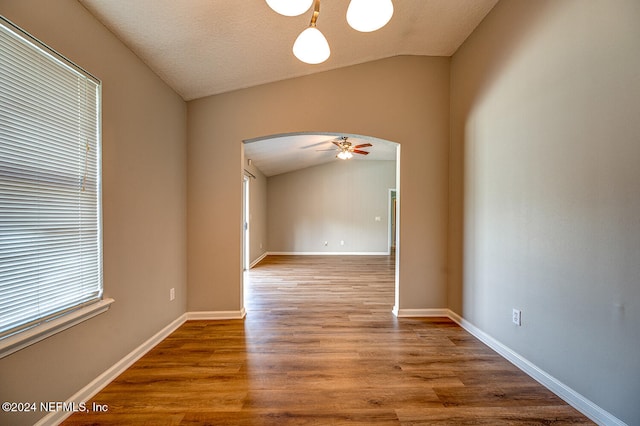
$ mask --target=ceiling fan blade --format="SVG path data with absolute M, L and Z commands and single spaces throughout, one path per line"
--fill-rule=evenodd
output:
M 332 151 L 337 151 L 337 149 L 333 148 L 328 149 L 316 150 L 316 152 Z
M 334 141 L 331 142 L 339 148 L 342 149 L 342 144 L 341 146 L 340 142 Z
M 368 152 L 355 149 L 351 152 L 358 154 L 364 155 L 368 155 L 370 153 Z
M 359 148 L 369 147 L 374 146 L 370 143 L 366 143 L 364 144 L 356 145 L 354 148 L 358 149 Z
M 307 149 L 317 147 L 321 145 L 325 144 L 330 141 L 326 141 L 319 142 L 304 146 L 303 146 L 299 149 Z

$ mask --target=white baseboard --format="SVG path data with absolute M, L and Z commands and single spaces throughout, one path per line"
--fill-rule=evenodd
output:
M 183 314 L 146 341 L 132 351 L 111 367 L 69 398 L 66 402 L 79 404 L 88 401 L 143 356 L 182 325 L 187 320 L 187 315 Z M 34 425 L 38 426 L 58 425 L 72 414 L 72 411 L 61 410 L 52 412 L 47 415 Z
M 190 312 L 186 313 L 186 320 L 216 320 L 239 319 L 243 319 L 246 315 L 246 311 L 243 307 L 240 311 L 202 311 Z
M 249 269 L 253 268 L 256 265 L 266 257 L 270 253 L 266 252 L 265 252 L 255 260 L 254 261 L 250 263 Z
M 432 309 L 399 309 L 396 307 L 394 307 L 393 312 L 396 316 L 400 318 L 421 317 L 449 317 L 449 310 L 447 309 L 436 308 Z
M 316 256 L 321 255 L 319 256 L 325 255 L 329 256 L 330 255 L 340 255 L 344 256 L 349 255 L 356 255 L 360 256 L 373 255 L 389 255 L 389 252 L 268 252 L 268 255 L 285 255 L 306 256 L 311 255 Z
M 400 309 L 394 306 L 393 313 L 398 317 L 404 318 L 419 317 L 448 317 L 510 362 L 595 422 L 600 425 L 627 426 L 625 423 L 555 378 L 503 344 L 464 319 L 454 312 L 446 308 L 436 309 Z M 238 311 L 211 311 L 189 312 L 182 315 L 139 346 L 71 397 L 66 403 L 79 403 L 88 401 L 123 372 L 188 320 L 209 320 L 242 319 L 247 315 L 244 308 Z M 72 412 L 58 411 L 49 414 L 36 423 L 36 426 L 58 425 L 72 414 Z
M 190 320 L 210 320 L 241 319 L 246 316 L 246 312 L 244 308 L 240 311 L 214 311 L 188 312 L 182 315 L 157 333 L 132 351 L 111 367 L 80 390 L 66 401 L 68 404 L 72 402 L 78 404 L 88 401 L 103 389 L 117 377 L 187 321 Z M 61 423 L 73 413 L 72 411 L 58 411 L 50 413 L 37 422 L 34 426 L 42 426 L 57 425 Z
M 544 386 L 593 421 L 600 425 L 623 426 L 627 426 L 627 424 L 591 401 L 537 366 L 525 358 L 491 336 L 481 330 L 451 310 L 445 309 L 448 313 L 448 317 L 510 362 Z

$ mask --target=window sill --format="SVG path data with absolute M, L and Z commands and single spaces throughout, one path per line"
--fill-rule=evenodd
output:
M 0 340 L 0 359 L 53 335 L 107 311 L 114 300 L 109 298 L 100 301 L 43 324 L 4 339 Z

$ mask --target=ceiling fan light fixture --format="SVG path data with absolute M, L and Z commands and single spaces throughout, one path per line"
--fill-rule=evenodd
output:
M 351 0 L 347 11 L 346 18 L 350 26 L 354 29 L 361 32 L 370 32 L 375 31 L 385 26 L 390 20 L 393 15 L 394 9 L 392 0 Z
M 265 0 L 269 7 L 278 13 L 285 16 L 298 16 L 304 13 L 312 6 L 313 0 Z
M 301 61 L 310 64 L 318 64 L 327 60 L 330 55 L 330 47 L 324 35 L 314 26 L 310 26 L 303 31 L 298 37 L 294 43 L 293 48 L 294 55 Z
M 346 150 L 342 150 L 344 151 L 339 152 L 336 157 L 343 160 L 351 159 L 353 156 L 353 155 L 350 151 Z

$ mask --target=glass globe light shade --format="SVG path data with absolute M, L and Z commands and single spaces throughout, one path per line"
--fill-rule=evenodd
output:
M 337 158 L 344 160 L 345 160 L 349 159 L 353 157 L 353 155 L 351 152 L 347 151 L 342 151 L 337 154 Z
M 394 8 L 391 0 L 351 0 L 347 11 L 346 18 L 350 26 L 356 30 L 362 32 L 370 32 L 378 30 L 387 24 L 393 15 Z
M 313 0 L 266 0 L 267 4 L 276 12 L 282 15 L 287 16 L 296 16 L 300 15 L 305 12 L 312 6 Z
M 293 46 L 293 52 L 296 57 L 303 62 L 310 64 L 318 64 L 323 62 L 329 58 L 330 54 L 330 47 L 324 35 L 314 26 L 310 26 L 300 33 Z

